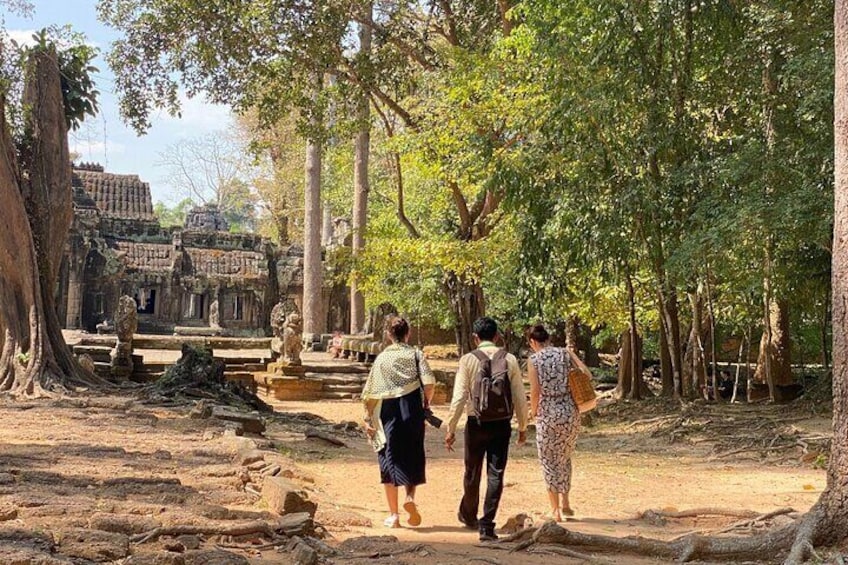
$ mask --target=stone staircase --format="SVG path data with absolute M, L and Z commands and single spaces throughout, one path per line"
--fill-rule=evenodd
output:
M 215 359 L 223 361 L 225 365 L 224 375 L 227 380 L 239 382 L 256 393 L 256 382 L 253 374 L 266 370 L 269 359 L 264 357 L 229 357 L 221 355 L 215 355 Z M 110 356 L 111 346 L 101 345 L 80 344 L 73 346 L 72 351 L 75 356 L 86 354 L 90 356 L 94 362 L 96 374 L 107 379 L 111 378 L 110 363 Z M 144 362 L 143 356 L 139 354 L 133 354 L 133 372 L 130 380 L 141 383 L 153 382 L 160 378 L 172 364 L 164 362 Z
M 292 371 L 299 374 L 286 375 L 276 371 L 276 364 L 270 363 L 264 371 L 255 374 L 254 378 L 260 394 L 280 400 L 345 400 L 358 399 L 370 369 L 367 364 L 345 361 L 333 361 L 325 363 L 307 363 Z
M 99 376 L 106 379 L 111 378 L 110 361 L 110 353 L 113 347 L 104 345 L 75 345 L 72 349 L 73 354 L 77 356 L 85 354 L 92 358 L 94 363 L 95 373 Z M 141 355 L 133 354 L 133 360 L 134 366 L 138 366 L 143 363 L 143 359 Z

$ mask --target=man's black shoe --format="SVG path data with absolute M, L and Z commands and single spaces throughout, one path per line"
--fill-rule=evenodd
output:
M 465 528 L 473 530 L 477 529 L 479 525 L 476 519 L 472 521 L 468 521 L 462 516 L 461 512 L 457 512 L 457 517 L 458 521 L 463 524 Z
M 494 541 L 498 540 L 498 537 L 493 530 L 480 530 L 479 541 L 484 542 L 490 541 Z

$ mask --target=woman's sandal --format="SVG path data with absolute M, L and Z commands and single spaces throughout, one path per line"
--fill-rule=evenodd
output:
M 388 528 L 400 528 L 399 517 L 397 514 L 392 514 L 384 520 L 383 525 Z
M 420 525 L 422 521 L 422 518 L 420 514 L 414 501 L 409 500 L 404 503 L 403 507 L 405 511 L 409 514 L 408 521 L 408 525 L 415 527 Z

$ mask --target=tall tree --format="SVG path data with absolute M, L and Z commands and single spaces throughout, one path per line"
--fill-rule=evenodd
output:
M 60 58 L 54 45 L 42 33 L 38 45 L 29 51 L 24 74 L 23 106 L 27 109 L 19 144 L 14 144 L 4 117 L 0 126 L 0 199 L 4 204 L 0 219 L 0 381 L 0 390 L 16 396 L 36 396 L 78 385 L 90 385 L 99 381 L 92 375 L 87 375 L 76 362 L 64 341 L 56 312 L 54 293 L 66 237 L 73 215 L 71 199 L 71 172 L 67 137 L 68 125 L 75 126 L 86 114 L 94 111 L 94 91 L 77 91 L 73 94 L 86 103 L 74 108 L 64 103 L 62 77 L 78 79 L 72 86 L 91 85 L 88 76 L 92 69 L 87 65 L 93 55 L 89 48 L 73 48 Z M 0 116 L 6 117 L 5 97 L 3 95 Z M 60 71 L 60 60 L 73 62 Z M 11 55 L 0 51 L 0 61 Z
M 352 218 L 352 250 L 355 259 L 364 248 L 366 227 L 368 215 L 369 177 L 369 168 L 371 132 L 370 95 L 367 85 L 371 82 L 371 59 L 373 8 L 372 2 L 367 0 L 363 12 L 364 21 L 359 24 L 359 51 L 355 65 L 361 78 L 356 109 L 357 131 L 355 140 L 354 173 L 354 200 Z M 351 305 L 350 320 L 350 333 L 359 333 L 364 329 L 365 319 L 365 299 L 359 288 L 358 278 L 355 273 L 350 282 L 350 301 Z

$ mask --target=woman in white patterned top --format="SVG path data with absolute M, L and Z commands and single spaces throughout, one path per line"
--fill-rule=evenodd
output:
M 572 364 L 582 368 L 582 362 L 565 349 L 550 346 L 549 334 L 543 325 L 537 324 L 528 331 L 528 340 L 533 353 L 528 360 L 528 378 L 531 388 L 531 412 L 536 418 L 536 437 L 538 453 L 550 501 L 552 519 L 562 521 L 563 515 L 570 516 L 574 515 L 569 498 L 572 475 L 572 458 L 580 428 L 580 414 L 571 395 L 568 383 L 568 373 Z
M 390 321 L 388 333 L 392 343 L 378 355 L 372 367 L 361 396 L 366 408 L 365 421 L 366 430 L 377 452 L 382 482 L 384 486 L 390 514 L 384 523 L 387 527 L 399 527 L 398 496 L 398 487 L 403 486 L 407 495 L 403 508 L 409 514 L 408 523 L 415 527 L 422 522 L 415 501 L 416 486 L 425 483 L 425 463 L 424 442 L 425 410 L 433 394 L 435 378 L 427 362 L 419 351 L 406 343 L 409 335 L 409 325 L 403 318 L 397 317 Z

